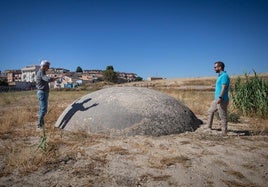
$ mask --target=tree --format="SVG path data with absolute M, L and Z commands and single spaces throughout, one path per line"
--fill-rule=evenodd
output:
M 109 65 L 111 66 L 107 66 L 105 71 L 103 71 L 104 79 L 106 81 L 110 82 L 117 83 L 118 78 L 117 75 L 117 74 L 114 70 L 113 66 Z
M 76 70 L 76 72 L 83 72 L 82 68 L 79 66 L 78 66 Z
M 5 80 L 0 80 L 0 86 L 8 86 L 8 84 L 7 79 L 3 79 Z
M 144 79 L 141 77 L 137 77 L 136 76 L 135 81 L 142 81 Z
M 110 70 L 114 71 L 114 69 L 112 65 L 110 65 L 106 67 L 106 70 Z

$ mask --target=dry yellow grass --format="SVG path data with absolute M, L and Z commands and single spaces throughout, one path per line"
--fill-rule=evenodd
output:
M 0 145 L 0 159 L 5 164 L 0 173 L 0 177 L 7 176 L 16 171 L 23 175 L 38 170 L 39 167 L 46 166 L 48 173 L 53 167 L 57 167 L 59 163 L 66 163 L 71 162 L 77 159 L 77 152 L 81 156 L 86 155 L 86 151 L 83 147 L 91 147 L 103 141 L 107 138 L 102 135 L 89 135 L 82 132 L 77 134 L 60 131 L 54 128 L 55 122 L 66 107 L 78 98 L 91 92 L 84 90 L 78 91 L 51 91 L 49 99 L 49 108 L 48 113 L 45 119 L 47 131 L 48 147 L 46 154 L 36 148 L 41 134 L 35 133 L 35 127 L 37 119 L 38 107 L 38 103 L 35 91 L 22 92 L 0 93 L 0 140 L 5 143 Z M 99 171 L 97 167 L 104 167 L 108 162 L 108 154 L 112 155 L 127 156 L 134 161 L 136 160 L 136 155 L 143 155 L 149 154 L 148 166 L 154 169 L 160 169 L 179 164 L 187 168 L 192 166 L 191 158 L 184 155 L 176 155 L 174 150 L 169 153 L 173 153 L 164 157 L 150 152 L 153 145 L 150 141 L 145 141 L 141 142 L 127 142 L 133 149 L 131 151 L 119 145 L 112 145 L 90 156 L 91 161 L 87 166 L 83 166 L 80 170 L 76 168 L 73 172 L 74 175 L 78 174 L 82 176 L 84 171 L 97 176 Z M 152 88 L 168 94 L 181 101 L 190 108 L 193 112 L 199 116 L 206 116 L 208 109 L 213 98 L 213 92 L 209 89 L 190 90 L 184 89 L 178 89 L 189 84 L 194 85 L 200 85 L 213 87 L 214 79 L 205 78 L 200 80 L 188 79 L 184 81 L 178 79 L 174 80 L 166 80 L 151 82 L 125 84 L 132 86 L 134 85 Z M 268 121 L 252 118 L 243 118 L 252 124 L 251 129 L 260 132 L 268 132 Z M 195 141 L 210 141 L 214 144 L 225 141 L 222 137 L 202 135 L 195 136 Z M 236 171 L 228 171 L 228 173 L 240 178 L 244 175 Z M 148 173 L 147 177 L 156 180 L 162 180 L 162 176 L 151 176 Z M 191 144 L 189 140 L 180 142 L 180 146 L 186 146 Z M 163 174 L 164 178 L 169 178 Z M 230 182 L 224 181 L 228 184 Z

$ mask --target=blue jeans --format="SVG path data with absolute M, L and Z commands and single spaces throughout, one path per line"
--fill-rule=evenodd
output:
M 46 114 L 47 113 L 48 101 L 49 92 L 41 91 L 43 90 L 38 90 L 37 93 L 37 97 L 39 101 L 39 113 L 38 122 L 38 126 L 42 127 L 44 124 L 44 117 Z

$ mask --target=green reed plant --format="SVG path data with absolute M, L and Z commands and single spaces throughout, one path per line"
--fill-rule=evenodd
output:
M 40 142 L 36 150 L 37 152 L 39 148 L 42 149 L 43 152 L 46 153 L 47 147 L 47 137 L 45 132 L 45 128 L 43 125 L 42 131 L 43 129 L 42 133 L 43 131 L 43 135 L 41 135 Z
M 254 70 L 254 75 L 252 76 L 248 75 L 250 74 L 245 74 L 245 78 L 238 77 L 235 81 L 234 85 L 231 89 L 231 94 L 234 108 L 236 109 L 244 115 L 249 116 L 254 116 L 266 119 L 268 118 L 268 85 L 266 81 L 259 76 L 258 76 L 256 72 Z

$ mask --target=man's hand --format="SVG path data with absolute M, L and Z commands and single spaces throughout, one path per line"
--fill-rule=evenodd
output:
M 54 81 L 58 80 L 60 77 L 54 77 L 53 80 Z
M 217 100 L 217 104 L 220 104 L 222 102 L 222 98 L 220 98 Z

